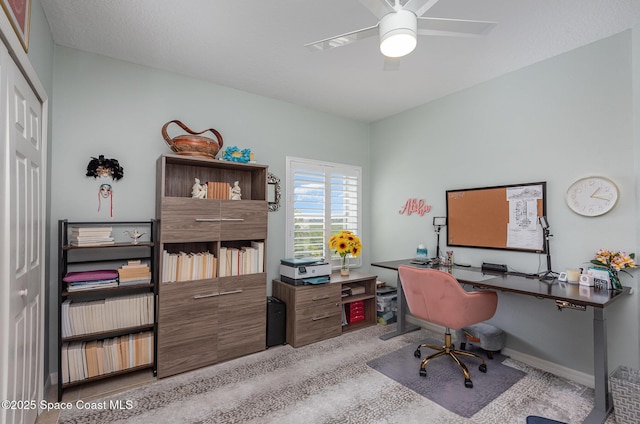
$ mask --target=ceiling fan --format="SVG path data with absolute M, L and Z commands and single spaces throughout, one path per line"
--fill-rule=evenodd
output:
M 404 56 L 412 52 L 417 44 L 417 35 L 474 37 L 488 34 L 497 24 L 494 22 L 440 18 L 422 17 L 424 13 L 436 4 L 438 0 L 408 0 L 402 4 L 400 0 L 359 0 L 361 4 L 371 11 L 380 21 L 375 25 L 304 45 L 313 50 L 325 50 L 343 46 L 368 37 L 379 35 L 381 53 L 390 58 L 396 58 Z

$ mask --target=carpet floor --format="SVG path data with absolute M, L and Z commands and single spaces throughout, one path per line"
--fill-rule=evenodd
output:
M 502 363 L 526 374 L 521 379 L 469 418 L 454 413 L 368 366 L 366 362 L 427 339 L 439 339 L 440 335 L 426 330 L 416 331 L 385 341 L 379 339 L 380 334 L 395 330 L 395 325 L 370 327 L 317 343 L 295 349 L 288 345 L 273 347 L 262 352 L 176 376 L 158 380 L 146 386 L 133 389 L 95 402 L 119 401 L 125 408 L 100 410 L 96 409 L 62 411 L 58 423 L 131 423 L 135 424 L 188 423 L 341 423 L 479 423 L 525 423 L 528 415 L 538 415 L 569 423 L 581 423 L 593 406 L 593 390 L 581 385 L 507 358 Z M 615 419 L 611 416 L 606 424 L 615 424 Z M 459 391 L 468 391 L 461 382 Z

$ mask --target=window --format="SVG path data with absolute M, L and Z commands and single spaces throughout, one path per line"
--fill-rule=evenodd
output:
M 324 258 L 335 266 L 339 265 L 339 256 L 329 251 L 327 242 L 331 235 L 342 230 L 350 230 L 362 238 L 361 229 L 361 167 L 357 166 L 311 160 L 292 157 L 286 157 L 287 172 L 286 187 L 287 198 L 286 207 L 286 256 L 292 258 L 313 257 Z M 352 266 L 360 266 L 362 262 L 361 257 L 349 259 Z

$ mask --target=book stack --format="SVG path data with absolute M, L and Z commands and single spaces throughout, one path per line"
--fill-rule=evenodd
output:
M 142 332 L 108 339 L 85 342 L 78 342 L 64 343 L 61 350 L 62 378 L 62 383 L 68 383 L 96 376 L 120 371 L 126 369 L 152 364 L 154 356 L 154 340 L 152 332 Z
M 162 270 L 162 282 L 176 282 L 215 278 L 217 275 L 217 258 L 209 252 L 187 253 L 183 252 L 175 253 L 170 253 L 165 250 L 163 253 Z
M 123 286 L 145 284 L 149 284 L 151 281 L 151 274 L 149 265 L 138 260 L 131 260 L 125 265 L 121 266 L 118 270 L 118 275 L 119 285 Z
M 70 227 L 69 239 L 70 245 L 75 246 L 87 247 L 94 246 L 111 245 L 115 243 L 114 239 L 111 235 L 112 231 L 112 227 Z
M 142 293 L 128 296 L 114 297 L 90 301 L 78 302 L 68 299 L 61 304 L 61 329 L 62 337 L 69 337 L 115 330 L 125 328 L 136 327 L 153 324 L 154 320 L 154 293 Z
M 207 182 L 207 199 L 219 199 L 226 200 L 230 199 L 230 193 L 231 187 L 228 183 L 222 182 Z
M 221 246 L 220 251 L 220 270 L 219 275 L 222 277 L 260 273 L 264 272 L 264 242 L 252 241 L 251 246 L 233 247 Z
M 119 273 L 115 270 L 108 269 L 110 270 L 96 270 L 84 271 L 68 272 L 62 280 L 67 283 L 67 291 L 70 292 L 101 289 L 112 287 L 116 287 L 118 285 L 117 278 Z

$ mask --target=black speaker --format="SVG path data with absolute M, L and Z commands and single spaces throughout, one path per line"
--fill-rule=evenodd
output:
M 266 348 L 277 345 L 282 345 L 286 343 L 286 306 L 284 302 L 277 298 L 271 296 L 267 298 L 267 323 Z

